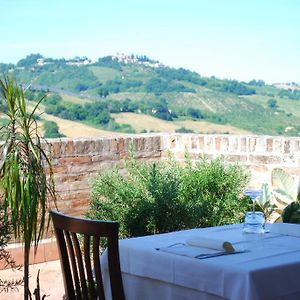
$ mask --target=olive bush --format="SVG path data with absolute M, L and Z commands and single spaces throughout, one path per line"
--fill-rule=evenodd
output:
M 132 157 L 126 162 L 126 175 L 122 176 L 120 170 L 116 169 L 102 172 L 94 179 L 91 185 L 91 199 L 89 211 L 87 217 L 94 219 L 113 220 L 120 222 L 120 237 L 140 236 L 198 227 L 206 227 L 240 222 L 249 206 L 249 198 L 243 196 L 243 192 L 248 182 L 248 174 L 245 169 L 238 165 L 226 164 L 222 158 L 210 161 L 202 157 L 194 165 L 187 156 L 184 165 L 178 163 L 170 156 L 166 161 L 152 162 L 138 162 Z

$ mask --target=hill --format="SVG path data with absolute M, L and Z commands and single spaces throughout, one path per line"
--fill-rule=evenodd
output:
M 277 135 L 300 135 L 300 91 L 279 89 L 273 86 L 267 85 L 261 80 L 253 80 L 249 82 L 239 82 L 235 80 L 223 80 L 213 77 L 208 78 L 182 68 L 176 69 L 165 66 L 144 56 L 123 56 L 115 57 L 111 56 L 99 58 L 97 62 L 92 62 L 85 57 L 71 60 L 46 58 L 38 54 L 32 54 L 21 60 L 16 65 L 8 64 L 0 64 L 0 72 L 12 74 L 22 84 L 31 86 L 26 92 L 29 100 L 33 101 L 41 95 L 42 90 L 50 93 L 44 103 L 46 112 L 58 118 L 76 122 L 98 129 L 128 133 L 146 131 L 182 131 L 228 133 L 247 133 Z

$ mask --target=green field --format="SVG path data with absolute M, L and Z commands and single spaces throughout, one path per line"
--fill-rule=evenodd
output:
M 281 90 L 266 84 L 262 81 L 240 82 L 233 80 L 223 80 L 213 77 L 203 77 L 196 73 L 188 70 L 170 68 L 165 66 L 153 67 L 147 66 L 144 62 L 152 62 L 146 59 L 135 63 L 120 63 L 109 57 L 99 58 L 97 63 L 80 67 L 67 65 L 58 60 L 42 68 L 30 65 L 33 60 L 28 59 L 28 65 L 23 69 L 11 68 L 13 76 L 21 83 L 25 84 L 29 82 L 52 88 L 59 89 L 62 98 L 57 107 L 46 107 L 49 113 L 57 117 L 103 129 L 128 132 L 132 129 L 123 124 L 129 124 L 136 132 L 145 131 L 173 131 L 183 127 L 198 132 L 230 132 L 275 135 L 291 135 L 298 136 L 300 132 L 300 92 L 290 92 Z M 270 102 L 275 101 L 276 107 L 270 107 Z M 130 119 L 128 113 L 132 113 Z
M 95 66 L 91 66 L 93 67 L 89 67 L 89 68 L 97 78 L 100 82 L 104 82 L 108 80 L 112 80 L 119 77 L 121 78 L 121 73 L 118 71 L 111 68 L 101 67 Z
M 122 113 L 118 114 L 113 114 L 113 116 L 118 123 L 125 124 L 130 124 L 138 133 L 144 130 L 156 132 L 163 132 L 174 133 L 176 129 L 178 129 L 182 127 L 193 130 L 196 133 L 217 133 L 224 134 L 222 133 L 230 134 L 228 133 L 237 134 L 251 134 L 251 132 L 244 130 L 228 125 L 223 125 L 215 124 L 203 121 L 193 121 L 189 120 L 185 121 L 176 121 L 170 122 L 163 120 L 158 119 L 148 115 L 131 113 Z

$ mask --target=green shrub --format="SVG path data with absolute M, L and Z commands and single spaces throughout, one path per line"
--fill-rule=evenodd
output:
M 65 137 L 65 135 L 60 133 L 58 125 L 53 121 L 44 121 L 44 138 L 56 138 Z
M 201 158 L 194 166 L 188 158 L 183 166 L 171 158 L 165 161 L 153 162 L 138 162 L 132 158 L 126 162 L 126 176 L 122 176 L 118 169 L 101 172 L 94 180 L 91 187 L 92 193 L 89 211 L 87 217 L 94 219 L 117 220 L 120 224 L 120 237 L 138 236 L 172 231 L 198 227 L 212 226 L 240 222 L 243 217 L 243 212 L 247 210 L 249 202 L 241 197 L 243 191 L 248 181 L 248 177 L 244 169 L 236 165 L 227 165 L 220 159 L 211 161 Z
M 190 227 L 207 227 L 240 222 L 243 214 L 249 207 L 249 200 L 242 195 L 248 181 L 248 174 L 240 165 L 226 165 L 224 161 L 220 158 L 210 161 L 204 158 L 200 158 L 195 166 L 187 161 L 184 170 L 183 179 L 180 192 L 182 199 L 189 207 L 189 215 Z
M 177 129 L 175 129 L 176 134 L 177 133 L 193 133 L 195 132 L 191 129 L 185 128 L 186 127 L 181 127 Z
M 300 202 L 292 202 L 286 207 L 285 208 L 282 213 L 282 218 L 283 222 L 288 223 L 295 223 L 300 224 Z

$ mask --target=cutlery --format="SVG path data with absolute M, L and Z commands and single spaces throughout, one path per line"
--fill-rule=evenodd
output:
M 215 253 L 206 254 L 208 253 L 204 254 L 200 254 L 196 256 L 194 257 L 198 259 L 203 259 L 216 257 L 226 255 L 232 255 L 236 254 L 241 253 L 249 252 L 249 250 L 242 250 L 238 251 L 228 252 L 224 251 Z

